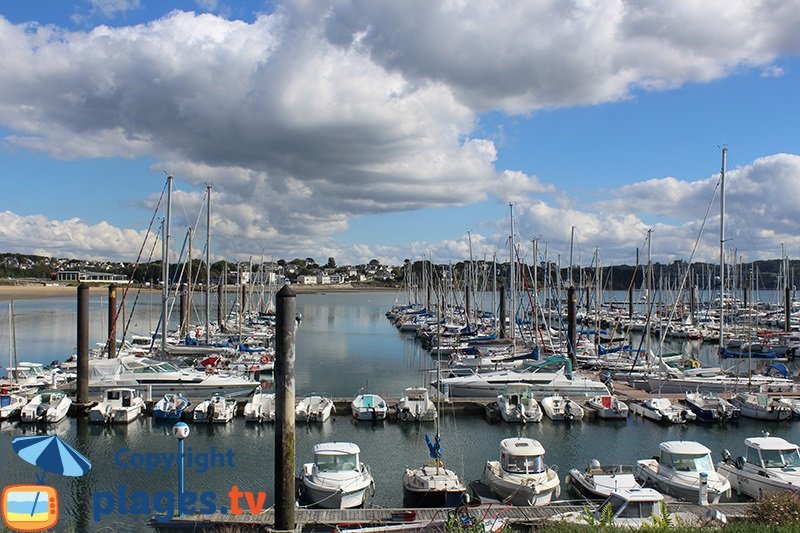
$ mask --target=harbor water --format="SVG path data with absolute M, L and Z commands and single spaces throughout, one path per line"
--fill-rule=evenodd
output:
M 91 460 L 92 470 L 83 477 L 71 478 L 48 474 L 44 481 L 58 489 L 60 501 L 59 530 L 86 531 L 148 531 L 147 520 L 170 503 L 168 495 L 177 494 L 178 470 L 170 461 L 178 446 L 169 424 L 158 424 L 149 416 L 125 426 L 97 426 L 71 418 L 52 426 L 32 427 L 13 422 L 0 425 L 0 463 L 4 484 L 34 483 L 39 470 L 16 456 L 10 442 L 17 435 L 56 434 Z M 386 310 L 397 301 L 395 292 L 331 292 L 323 294 L 299 294 L 296 309 L 304 317 L 297 333 L 296 380 L 298 398 L 313 391 L 337 397 L 354 397 L 362 388 L 388 397 L 399 397 L 405 387 L 427 384 L 433 379 L 434 361 L 411 336 L 400 333 L 385 317 Z M 628 464 L 657 454 L 659 443 L 666 440 L 697 440 L 710 448 L 718 461 L 723 448 L 741 456 L 745 437 L 760 436 L 764 430 L 793 442 L 800 442 L 800 423 L 742 420 L 735 424 L 662 426 L 633 416 L 624 421 L 587 420 L 569 423 L 505 424 L 489 425 L 481 416 L 453 415 L 444 404 L 440 427 L 445 463 L 468 481 L 480 478 L 485 462 L 497 458 L 499 440 L 514 435 L 538 439 L 546 449 L 545 462 L 557 466 L 562 483 L 569 468 L 584 468 L 593 457 L 604 463 Z M 216 510 L 229 505 L 228 494 L 235 485 L 240 491 L 266 492 L 266 506 L 273 502 L 274 466 L 274 426 L 248 424 L 240 417 L 225 425 L 191 425 L 191 433 L 184 445 L 193 462 L 186 469 L 186 490 L 213 495 Z M 429 459 L 424 435 L 434 435 L 434 424 L 358 423 L 345 412 L 321 424 L 298 424 L 296 441 L 297 465 L 311 460 L 313 445 L 327 441 L 356 442 L 375 479 L 375 494 L 370 503 L 384 507 L 402 507 L 401 475 L 406 467 L 417 467 Z M 47 363 L 73 354 L 75 341 L 75 300 L 70 297 L 14 301 L 18 360 Z M 155 323 L 159 302 L 147 302 L 132 313 L 131 326 L 136 333 L 146 333 Z M 90 337 L 96 342 L 103 341 L 105 303 L 93 295 Z M 664 351 L 687 350 L 711 364 L 715 346 L 675 344 Z M 7 361 L 9 336 L 6 324 L 0 324 L 0 352 Z M 565 489 L 561 498 L 571 497 Z

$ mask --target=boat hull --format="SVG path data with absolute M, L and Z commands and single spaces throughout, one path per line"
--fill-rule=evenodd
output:
M 500 501 L 517 506 L 541 506 L 549 504 L 555 494 L 556 498 L 560 493 L 560 482 L 555 472 L 549 469 L 544 473 L 523 479 L 516 476 L 512 477 L 503 477 L 498 461 L 488 461 L 485 468 L 482 482 L 487 485 Z

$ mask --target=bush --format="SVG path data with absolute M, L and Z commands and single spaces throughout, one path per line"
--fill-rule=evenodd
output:
M 800 525 L 800 495 L 794 493 L 782 492 L 768 495 L 752 504 L 748 517 L 754 521 L 769 526 L 775 526 L 791 524 L 796 524 Z

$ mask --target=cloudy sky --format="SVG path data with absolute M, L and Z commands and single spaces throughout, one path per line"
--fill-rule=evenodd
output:
M 728 148 L 726 191 L 726 250 L 746 260 L 779 256 L 782 243 L 790 256 L 800 257 L 800 32 L 800 11 L 792 0 L 681 0 L 638 2 L 575 0 L 494 1 L 426 0 L 239 1 L 41 0 L 0 4 L 0 251 L 133 261 L 142 247 L 147 260 L 153 243 L 142 246 L 168 173 L 174 177 L 172 239 L 180 244 L 188 227 L 199 221 L 195 250 L 204 246 L 206 186 L 212 186 L 212 255 L 231 259 L 312 257 L 323 263 L 331 255 L 341 264 L 378 260 L 392 264 L 429 255 L 438 263 L 470 257 L 507 258 L 512 201 L 516 238 L 527 258 L 534 238 L 542 252 L 565 263 L 574 226 L 576 263 L 588 264 L 597 247 L 603 264 L 631 262 L 653 228 L 653 257 L 659 260 L 688 259 L 697 241 L 696 259 L 716 260 L 719 247 L 719 181 L 722 145 Z

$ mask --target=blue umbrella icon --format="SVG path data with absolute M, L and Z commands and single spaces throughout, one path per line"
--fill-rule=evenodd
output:
M 42 484 L 47 471 L 67 476 L 81 476 L 87 473 L 91 468 L 89 460 L 63 441 L 57 436 L 20 436 L 13 439 L 12 446 L 15 452 L 25 461 L 43 469 L 41 476 L 37 475 L 38 484 Z

